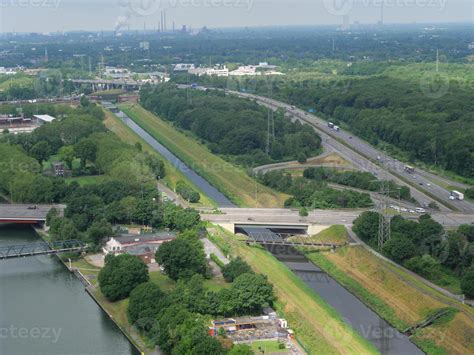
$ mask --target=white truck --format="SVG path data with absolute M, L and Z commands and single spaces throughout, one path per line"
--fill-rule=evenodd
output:
M 450 199 L 453 200 L 460 200 L 460 201 L 464 200 L 464 194 L 458 191 L 454 190 L 452 191 L 451 192 Z

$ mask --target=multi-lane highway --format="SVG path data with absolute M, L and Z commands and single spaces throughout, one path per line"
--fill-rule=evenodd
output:
M 217 214 L 213 212 L 202 211 L 201 215 L 203 220 L 209 221 L 213 223 L 260 224 L 267 225 L 284 223 L 289 225 L 293 224 L 298 225 L 302 223 L 325 225 L 329 225 L 340 224 L 350 226 L 359 215 L 366 210 L 312 210 L 307 217 L 300 217 L 298 210 L 293 209 L 263 208 L 220 208 L 221 214 Z M 432 214 L 432 218 L 447 228 L 454 228 L 462 224 L 467 224 L 472 222 L 472 215 L 468 214 L 449 212 L 438 212 Z M 413 214 L 405 217 L 412 219 L 417 219 L 420 215 Z
M 454 186 L 467 187 L 461 184 L 437 177 L 430 173 L 417 169 L 412 173 L 406 173 L 404 163 L 392 158 L 385 153 L 375 148 L 368 143 L 346 131 L 342 130 L 336 131 L 328 126 L 325 120 L 285 103 L 273 99 L 251 94 L 232 91 L 225 92 L 241 97 L 252 99 L 263 105 L 275 109 L 284 109 L 289 113 L 291 119 L 301 121 L 311 125 L 321 135 L 324 145 L 330 147 L 361 170 L 368 171 L 383 179 L 389 179 L 410 187 L 412 196 L 423 205 L 427 205 L 433 201 L 442 203 L 441 209 L 445 211 L 456 210 L 467 213 L 474 213 L 474 204 L 466 200 L 462 201 L 450 199 L 450 192 L 437 182 L 442 181 Z

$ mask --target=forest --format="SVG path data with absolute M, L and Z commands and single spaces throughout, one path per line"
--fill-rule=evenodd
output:
M 142 105 L 162 118 L 172 122 L 178 127 L 191 132 L 205 142 L 211 151 L 238 165 L 249 167 L 285 160 L 293 160 L 318 155 L 321 151 L 321 139 L 310 127 L 295 123 L 285 118 L 281 112 L 274 113 L 274 123 L 270 128 L 270 137 L 267 155 L 267 111 L 255 103 L 250 101 L 229 96 L 219 92 L 206 92 L 179 90 L 172 85 L 164 85 L 156 88 L 143 88 L 140 92 Z

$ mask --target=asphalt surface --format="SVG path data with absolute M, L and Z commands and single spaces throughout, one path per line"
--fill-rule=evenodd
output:
M 3 220 L 35 221 L 45 220 L 47 214 L 52 207 L 54 207 L 61 211 L 64 209 L 64 205 L 46 205 L 24 204 L 0 204 L 0 222 Z
M 282 209 L 270 208 L 266 209 L 246 208 L 220 208 L 221 214 L 213 214 L 201 212 L 201 219 L 215 223 L 255 224 L 268 225 L 276 225 L 284 223 L 290 225 L 310 224 L 331 225 L 338 224 L 350 226 L 359 215 L 366 210 L 317 210 L 311 211 L 307 217 L 300 217 L 298 210 L 288 209 Z M 431 214 L 432 218 L 447 228 L 454 228 L 462 224 L 470 224 L 474 222 L 472 215 L 452 212 L 446 213 L 438 213 Z M 417 219 L 421 214 L 403 214 L 407 219 Z

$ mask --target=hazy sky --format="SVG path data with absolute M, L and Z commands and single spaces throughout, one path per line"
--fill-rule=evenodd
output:
M 381 18 L 381 8 L 383 3 L 384 23 L 468 22 L 473 22 L 474 10 L 474 0 L 94 0 L 0 0 L 0 32 L 48 32 L 60 30 L 111 30 L 121 28 L 143 29 L 145 23 L 148 29 L 156 28 L 160 20 L 160 12 L 166 9 L 168 29 L 171 29 L 173 19 L 177 29 L 184 24 L 197 28 L 206 25 L 210 27 L 228 27 L 286 25 L 315 25 L 342 24 L 345 18 L 346 22 L 375 23 Z

